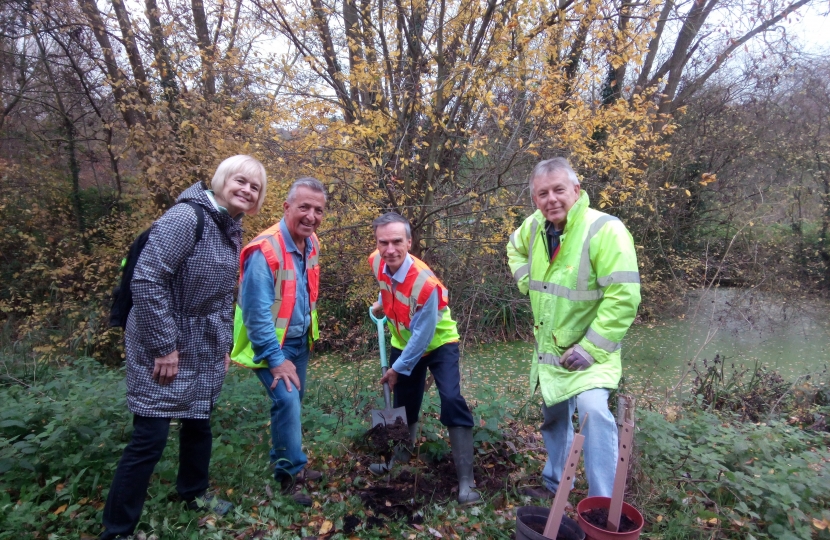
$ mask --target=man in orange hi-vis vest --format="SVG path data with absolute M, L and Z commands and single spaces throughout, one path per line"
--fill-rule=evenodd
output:
M 307 481 L 320 479 L 321 473 L 306 468 L 307 458 L 302 448 L 301 402 L 305 389 L 306 373 L 311 345 L 318 339 L 317 306 L 320 273 L 319 262 L 320 247 L 315 232 L 323 218 L 326 202 L 326 192 L 322 183 L 315 179 L 306 177 L 293 182 L 284 204 L 284 217 L 279 223 L 261 233 L 241 251 L 239 298 L 234 321 L 234 347 L 230 357 L 235 363 L 253 370 L 263 384 L 271 401 L 271 424 L 272 446 L 270 454 L 275 480 L 281 484 L 282 491 L 300 505 L 311 506 L 313 501 L 303 489 Z
M 473 417 L 460 390 L 458 331 L 448 306 L 448 291 L 424 262 L 408 253 L 411 246 L 411 231 L 408 220 L 391 211 L 373 221 L 377 250 L 369 256 L 369 263 L 380 288 L 379 300 L 371 307 L 376 315 L 385 314 L 392 336 L 391 365 L 380 383 L 388 383 L 394 394 L 394 407 L 405 407 L 411 437 L 414 444 L 418 428 L 419 413 L 423 398 L 427 368 L 432 372 L 439 393 L 441 404 L 440 421 L 448 428 L 459 485 L 458 501 L 462 504 L 472 504 L 482 501 L 475 489 L 473 470 Z M 370 471 L 375 474 L 382 474 L 388 471 L 394 460 L 406 460 L 410 454 L 404 449 L 399 449 L 389 463 L 371 464 Z

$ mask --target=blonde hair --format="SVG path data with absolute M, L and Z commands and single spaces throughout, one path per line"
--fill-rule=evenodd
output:
M 247 212 L 250 215 L 258 213 L 264 203 L 267 184 L 266 170 L 260 161 L 248 155 L 236 155 L 226 159 L 218 166 L 214 175 L 211 181 L 211 188 L 215 193 L 220 192 L 223 188 L 227 179 L 235 174 L 240 173 L 245 175 L 258 176 L 261 181 L 261 186 L 255 206 L 251 211 Z

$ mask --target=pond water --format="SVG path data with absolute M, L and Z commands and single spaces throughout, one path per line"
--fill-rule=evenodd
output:
M 650 386 L 658 390 L 676 385 L 691 361 L 701 365 L 704 359 L 709 363 L 718 354 L 728 369 L 752 369 L 757 364 L 774 369 L 786 379 L 793 380 L 806 375 L 818 376 L 825 381 L 830 357 L 830 304 L 816 299 L 794 298 L 744 289 L 714 288 L 688 295 L 684 313 L 679 317 L 657 325 L 639 325 L 632 328 L 624 341 L 624 372 L 634 386 L 645 390 Z
M 710 363 L 716 354 L 724 361 L 726 369 L 751 369 L 758 363 L 775 369 L 785 378 L 795 380 L 800 376 L 815 375 L 826 382 L 830 353 L 830 304 L 821 300 L 787 297 L 745 289 L 715 288 L 692 293 L 687 297 L 680 316 L 654 324 L 640 324 L 632 327 L 623 342 L 624 376 L 628 391 L 636 395 L 661 396 L 681 382 L 679 389 L 687 388 L 695 374 L 686 374 L 695 360 L 701 370 L 704 359 Z M 510 342 L 477 346 L 466 344 L 461 362 L 464 393 L 471 396 L 482 386 L 494 387 L 499 393 L 527 396 L 529 365 L 534 344 L 528 342 Z M 345 363 L 333 356 L 322 356 L 312 363 L 311 377 L 327 374 L 343 384 L 371 387 L 379 376 L 378 360 Z

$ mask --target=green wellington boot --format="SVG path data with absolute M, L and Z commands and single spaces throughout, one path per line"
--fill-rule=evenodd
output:
M 468 427 L 453 427 L 448 429 L 450 437 L 451 447 L 453 458 L 456 468 L 457 476 L 459 483 L 459 489 L 458 502 L 463 505 L 477 504 L 482 501 L 481 495 L 475 490 L 475 482 L 473 472 L 473 435 L 472 428 Z

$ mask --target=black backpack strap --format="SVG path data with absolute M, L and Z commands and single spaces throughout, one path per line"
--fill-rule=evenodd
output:
M 193 208 L 197 218 L 197 223 L 195 235 L 195 243 L 198 243 L 201 239 L 203 235 L 204 227 L 204 211 L 203 207 L 199 204 L 190 200 L 188 200 L 183 202 Z

